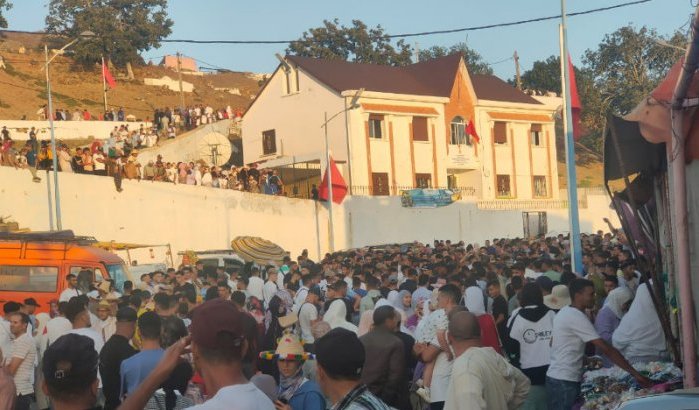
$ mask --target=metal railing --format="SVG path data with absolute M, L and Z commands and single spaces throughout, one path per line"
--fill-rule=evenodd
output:
M 399 196 L 402 190 L 408 190 L 420 188 L 432 189 L 432 187 L 420 187 L 400 185 L 375 186 L 357 185 L 352 185 L 349 191 L 355 196 Z M 473 197 L 477 196 L 477 192 L 476 188 L 468 186 L 462 187 L 438 187 L 433 189 L 449 189 L 460 192 L 463 197 Z

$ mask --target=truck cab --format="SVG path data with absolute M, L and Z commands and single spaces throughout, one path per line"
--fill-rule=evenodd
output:
M 39 311 L 47 311 L 51 299 L 59 299 L 60 293 L 68 287 L 66 276 L 72 273 L 78 277 L 79 286 L 86 286 L 108 279 L 114 280 L 116 287 L 120 289 L 124 281 L 129 279 L 122 259 L 114 254 L 91 245 L 93 238 L 75 236 L 72 231 L 59 231 L 55 232 L 0 233 L 0 304 L 10 301 L 20 302 L 32 296 L 41 306 Z

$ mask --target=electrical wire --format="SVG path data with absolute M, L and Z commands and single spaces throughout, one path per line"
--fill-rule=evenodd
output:
M 491 66 L 494 65 L 495 65 L 509 61 L 515 60 L 513 59 L 515 58 L 511 56 L 511 57 L 506 58 L 492 63 L 486 63 Z
M 561 19 L 561 14 L 555 15 L 501 23 L 444 30 L 426 31 L 422 32 L 387 35 L 386 38 L 404 38 L 464 32 L 519 25 L 550 20 Z M 178 43 L 201 44 L 287 44 L 298 40 L 203 40 L 181 39 L 162 39 L 161 43 Z M 637 0 L 604 7 L 577 12 L 567 13 L 566 16 L 571 17 L 590 14 L 646 3 L 653 1 L 651 0 Z

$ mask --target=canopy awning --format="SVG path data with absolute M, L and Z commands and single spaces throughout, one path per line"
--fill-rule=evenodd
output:
M 115 250 L 119 251 L 124 250 L 128 250 L 140 248 L 148 248 L 153 247 L 168 246 L 167 244 L 163 245 L 136 244 L 134 243 L 125 243 L 109 241 L 110 242 L 100 241 L 91 245 L 97 247 L 107 250 Z
M 675 63 L 661 83 L 628 114 L 624 116 L 625 120 L 638 123 L 640 134 L 648 141 L 655 144 L 664 143 L 670 143 L 673 137 L 673 132 L 671 128 L 671 114 L 670 110 L 673 92 L 684 63 L 684 56 L 679 61 Z M 683 128 L 686 139 L 685 146 L 686 150 L 685 156 L 688 161 L 699 158 L 699 119 L 696 115 L 696 107 L 699 102 L 699 76 L 695 73 L 687 91 L 687 96 L 685 101 L 686 113 L 683 117 Z
M 665 145 L 650 142 L 642 135 L 639 123 L 609 114 L 604 134 L 604 177 L 605 183 L 639 173 L 647 173 L 652 175 L 662 168 L 664 160 Z
M 231 241 L 231 248 L 242 258 L 248 262 L 254 262 L 262 265 L 271 264 L 281 265 L 284 257 L 288 255 L 280 246 L 263 238 L 246 236 L 237 237 Z

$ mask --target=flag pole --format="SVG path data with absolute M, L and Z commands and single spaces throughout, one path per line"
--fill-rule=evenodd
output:
M 570 78 L 568 59 L 566 17 L 565 0 L 561 0 L 561 24 L 559 28 L 560 52 L 562 90 L 564 103 L 563 108 L 563 128 L 565 139 L 565 144 L 568 192 L 571 265 L 572 271 L 580 275 L 583 272 L 578 203 L 574 144 L 571 94 L 569 78 Z
M 103 94 L 104 114 L 106 115 L 108 107 L 107 102 L 107 91 L 105 75 L 105 61 L 103 56 L 101 57 L 102 63 L 102 74 L 103 90 Z
M 327 197 L 329 220 L 328 218 L 329 228 L 329 251 L 330 253 L 334 252 L 334 235 L 333 212 L 333 201 L 332 178 L 332 171 L 330 161 L 330 155 L 328 133 L 328 121 L 327 110 L 324 115 L 325 115 L 324 131 L 326 163 L 327 185 L 328 193 Z

